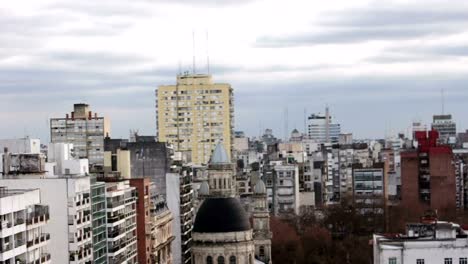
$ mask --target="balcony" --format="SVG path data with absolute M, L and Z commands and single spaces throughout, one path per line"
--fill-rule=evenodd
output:
M 29 248 L 42 243 L 50 240 L 50 234 L 41 234 L 40 236 L 33 239 L 27 242 L 27 247 Z

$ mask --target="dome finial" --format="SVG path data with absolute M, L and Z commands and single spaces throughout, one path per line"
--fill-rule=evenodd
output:
M 264 183 L 261 179 L 259 179 L 256 184 L 254 188 L 254 194 L 265 194 L 267 193 L 265 184 Z
M 221 142 L 219 142 L 216 146 L 213 152 L 210 160 L 210 164 L 226 164 L 231 163 L 229 156 L 226 150 Z

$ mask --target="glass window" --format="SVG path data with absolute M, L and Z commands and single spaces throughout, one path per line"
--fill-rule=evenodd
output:
M 444 258 L 444 264 L 452 264 L 452 258 Z
M 206 259 L 206 264 L 213 264 L 213 260 L 211 256 L 208 256 Z
M 229 259 L 229 264 L 236 264 L 236 257 L 235 256 L 231 256 Z
M 416 262 L 416 264 L 425 264 L 424 259 L 417 259 Z
M 393 257 L 389 258 L 388 264 L 397 264 L 397 261 L 396 257 Z
M 468 262 L 467 258 L 459 258 L 459 264 L 468 264 Z
M 218 264 L 225 264 L 225 260 L 223 256 L 219 256 L 218 259 Z

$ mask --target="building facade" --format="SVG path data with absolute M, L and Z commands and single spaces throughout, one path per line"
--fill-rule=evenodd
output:
M 49 233 L 47 233 L 44 227 L 48 224 L 50 217 L 47 205 L 41 204 L 40 193 L 39 189 L 9 189 L 5 187 L 0 187 L 0 263 L 51 263 L 51 255 L 47 248 L 51 238 Z
M 74 147 L 74 154 L 76 158 L 88 158 L 90 166 L 98 168 L 103 166 L 104 160 L 104 137 L 110 133 L 110 125 L 109 120 L 92 112 L 87 104 L 74 104 L 74 111 L 69 115 L 67 113 L 65 118 L 50 118 L 50 134 L 52 143 L 71 143 Z
M 90 180 L 89 176 L 75 176 L 71 177 L 61 176 L 54 178 L 41 178 L 37 175 L 25 174 L 27 175 L 13 175 L 5 176 L 0 181 L 0 186 L 6 186 L 12 189 L 36 188 L 40 190 L 41 196 L 41 202 L 48 205 L 50 218 L 55 220 L 42 228 L 52 237 L 47 247 L 52 254 L 50 260 L 54 263 L 84 264 L 93 261 L 93 249 L 91 211 L 90 186 Z
M 91 185 L 92 221 L 93 243 L 93 255 L 95 264 L 103 264 L 108 263 L 107 254 L 107 230 L 106 226 L 107 222 L 106 207 L 106 194 L 105 196 L 106 187 L 105 183 L 97 181 L 96 177 L 93 175 L 90 180 L 91 180 Z
M 452 115 L 448 114 L 449 115 L 434 115 L 433 118 L 432 129 L 438 131 L 439 133 L 439 142 L 445 144 L 455 144 L 456 142 L 457 133 L 456 128 L 456 124 L 452 119 Z
M 468 236 L 466 231 L 457 224 L 446 222 L 436 222 L 432 223 L 425 223 L 407 224 L 407 234 L 395 235 L 373 235 L 373 246 L 374 264 L 397 264 L 404 263 L 427 264 L 436 264 L 440 263 L 447 264 L 464 264 L 468 263 Z
M 234 110 L 234 103 L 233 90 L 229 84 L 213 83 L 211 75 L 202 74 L 186 75 L 178 75 L 176 85 L 164 85 L 159 87 L 156 91 L 156 104 L 158 141 L 171 143 L 176 151 L 188 153 L 191 155 L 191 161 L 195 164 L 206 164 L 209 160 L 212 151 L 218 142 L 222 142 L 226 149 L 230 150 L 229 154 L 230 156 L 233 144 Z
M 325 115 L 317 114 L 313 114 L 308 117 L 308 134 L 309 138 L 317 142 L 322 143 L 338 143 L 340 138 L 341 130 L 340 124 L 332 122 L 332 117 L 330 116 L 328 107 L 327 106 Z
M 108 260 L 109 264 L 127 263 L 130 264 L 138 263 L 137 231 L 136 206 L 136 202 L 137 196 L 135 188 L 130 186 L 129 181 L 116 178 L 107 177 L 101 180 L 106 181 L 106 202 L 107 206 L 106 210 L 107 218 L 107 226 Z
M 425 210 L 437 210 L 440 215 L 450 214 L 454 213 L 457 205 L 457 195 L 454 156 L 451 148 L 447 146 L 438 144 L 438 132 L 433 130 L 428 132 L 416 132 L 415 134 L 418 144 L 418 148 L 413 150 L 408 150 L 401 152 L 401 185 L 402 205 L 414 212 L 415 216 L 422 215 Z

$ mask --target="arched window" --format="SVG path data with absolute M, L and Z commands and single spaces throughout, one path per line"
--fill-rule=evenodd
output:
M 252 257 L 250 253 L 249 256 L 249 264 L 252 264 Z
M 236 264 L 236 257 L 235 256 L 231 256 L 229 259 L 229 264 Z
M 265 250 L 264 246 L 260 246 L 259 251 L 259 257 L 263 259 L 265 256 Z
M 217 260 L 218 262 L 218 264 L 225 264 L 225 260 L 223 256 L 219 256 Z
M 207 256 L 206 260 L 206 264 L 213 264 L 213 258 L 211 256 Z

